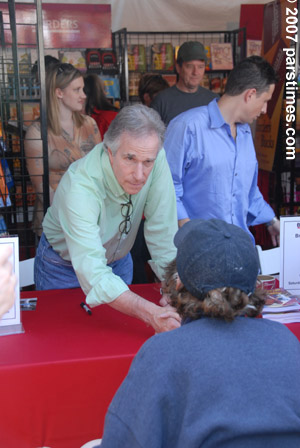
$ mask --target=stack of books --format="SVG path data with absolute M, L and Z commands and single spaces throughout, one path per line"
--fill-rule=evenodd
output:
M 269 291 L 266 297 L 266 303 L 263 309 L 262 313 L 262 317 L 265 318 L 283 323 L 300 322 L 300 296 L 294 295 L 290 293 L 287 290 L 280 288 Z

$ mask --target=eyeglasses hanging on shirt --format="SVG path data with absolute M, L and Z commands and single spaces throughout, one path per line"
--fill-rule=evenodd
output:
M 126 235 L 130 232 L 131 228 L 131 218 L 133 210 L 133 205 L 131 199 L 131 195 L 129 195 L 129 198 L 127 203 L 121 204 L 121 213 L 124 219 L 120 224 L 119 227 L 119 232 Z

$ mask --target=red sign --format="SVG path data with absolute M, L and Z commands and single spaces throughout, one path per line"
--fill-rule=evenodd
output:
M 58 4 L 42 4 L 43 22 L 44 48 L 112 48 L 111 29 L 111 5 L 77 4 Z M 36 8 L 31 4 L 20 4 L 16 3 L 15 8 L 17 28 L 17 43 L 30 46 L 36 46 L 37 42 L 36 37 L 36 25 L 37 21 L 36 12 Z M 9 12 L 7 3 L 0 3 L 0 10 L 2 11 L 4 24 L 9 24 Z M 11 44 L 11 33 L 7 25 L 4 25 L 5 33 L 5 44 Z

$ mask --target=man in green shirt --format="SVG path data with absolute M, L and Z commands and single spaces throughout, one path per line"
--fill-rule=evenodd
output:
M 158 332 L 169 330 L 180 326 L 180 318 L 173 308 L 168 305 L 162 308 L 131 292 L 128 287 L 132 277 L 132 263 L 129 252 L 134 242 L 143 213 L 145 217 L 145 239 L 151 256 L 150 265 L 158 278 L 162 278 L 164 268 L 176 255 L 173 237 L 177 230 L 177 219 L 175 191 L 163 148 L 164 125 L 156 112 L 142 105 L 124 107 L 111 124 L 102 144 L 97 145 L 88 155 L 72 164 L 63 177 L 55 193 L 54 200 L 43 221 L 43 233 L 37 251 L 35 262 L 35 281 L 37 289 L 56 289 L 81 287 L 87 296 L 86 301 L 91 307 L 105 303 L 124 313 L 138 318 L 151 325 Z

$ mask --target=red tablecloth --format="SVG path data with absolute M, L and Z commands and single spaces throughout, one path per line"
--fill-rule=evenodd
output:
M 116 390 L 126 375 L 133 358 L 140 347 L 153 333 L 152 329 L 136 319 L 124 315 L 107 306 L 94 307 L 91 317 L 79 306 L 85 296 L 80 289 L 72 290 L 38 291 L 22 293 L 23 298 L 38 297 L 37 310 L 22 312 L 22 321 L 26 333 L 0 337 L 0 382 L 1 386 L 0 427 L 0 448 L 35 448 L 39 447 L 62 448 L 79 448 L 87 442 L 101 437 L 106 410 Z M 160 297 L 158 284 L 132 286 L 133 290 L 144 297 L 156 302 Z M 289 324 L 288 327 L 300 338 L 300 324 Z
M 285 325 L 295 334 L 299 341 L 300 341 L 300 323 L 290 323 Z
M 62 448 L 78 448 L 88 441 L 101 437 L 105 413 L 114 394 L 127 373 L 133 357 L 145 340 L 154 334 L 153 329 L 136 319 L 124 315 L 106 305 L 94 308 L 90 317 L 79 305 L 84 299 L 84 293 L 79 289 L 69 290 L 37 291 L 22 293 L 23 298 L 38 297 L 36 311 L 22 311 L 22 321 L 26 333 L 0 337 L 0 369 L 1 399 L 0 412 L 0 448 L 35 448 L 39 447 Z M 159 285 L 138 285 L 132 288 L 138 293 L 149 299 L 159 299 Z

